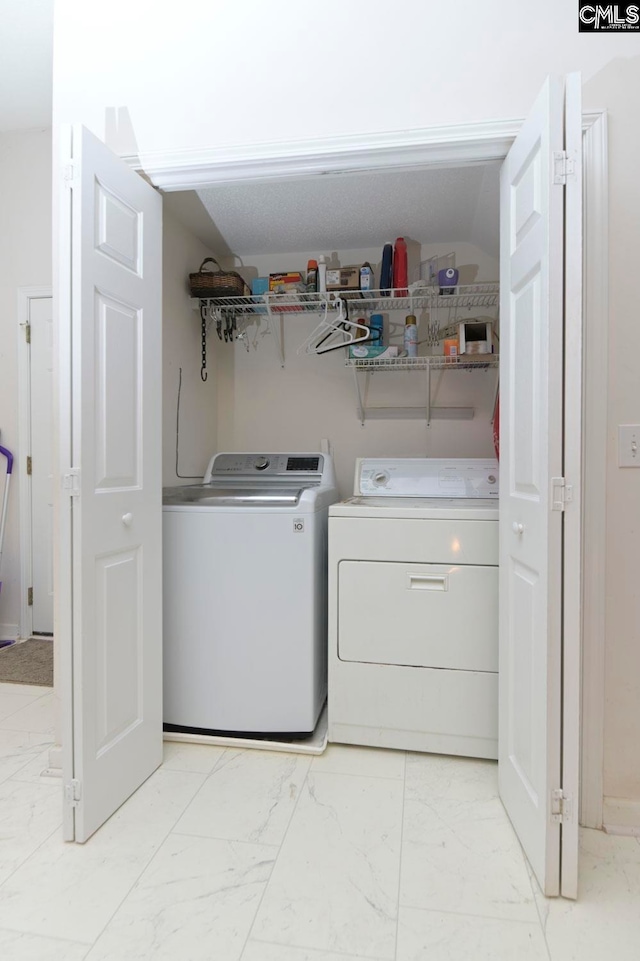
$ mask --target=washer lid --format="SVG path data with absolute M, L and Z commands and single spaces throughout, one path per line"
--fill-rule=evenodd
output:
M 357 460 L 353 495 L 381 497 L 460 498 L 499 498 L 499 476 L 498 463 L 495 458 L 477 459 L 451 458 L 447 459 L 425 458 L 365 458 Z
M 218 486 L 211 484 L 164 488 L 163 495 L 163 506 L 223 507 L 293 507 L 299 504 L 302 493 L 309 485 L 296 488 L 265 485 L 260 487 L 240 486 Z

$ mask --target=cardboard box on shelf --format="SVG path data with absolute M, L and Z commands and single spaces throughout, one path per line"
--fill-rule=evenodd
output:
M 269 276 L 269 292 L 282 293 L 299 292 L 304 291 L 305 287 L 303 276 L 301 272 L 290 272 L 271 273 Z
M 354 266 L 327 270 L 327 291 L 335 291 L 344 290 L 351 291 L 360 289 L 360 266 Z

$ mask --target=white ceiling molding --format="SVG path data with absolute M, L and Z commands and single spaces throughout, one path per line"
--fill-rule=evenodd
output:
M 500 159 L 505 156 L 522 123 L 516 120 L 440 127 L 385 133 L 364 133 L 329 139 L 292 142 L 264 143 L 246 146 L 149 153 L 124 158 L 133 168 L 143 171 L 155 186 L 165 191 L 197 189 L 218 184 L 246 182 L 260 182 L 385 169 L 413 169 L 431 165 L 459 165 Z
M 203 188 L 217 184 L 279 180 L 381 169 L 419 168 L 428 165 L 454 165 L 503 159 L 522 124 L 522 120 L 507 120 L 390 132 L 364 133 L 334 138 L 302 141 L 265 143 L 246 146 L 152 152 L 122 158 L 134 168 L 144 172 L 155 187 L 168 192 Z M 588 130 L 605 112 L 596 110 L 583 114 L 583 129 Z

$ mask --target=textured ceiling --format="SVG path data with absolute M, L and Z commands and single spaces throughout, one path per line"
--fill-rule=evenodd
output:
M 401 235 L 421 243 L 454 242 L 473 242 L 494 256 L 499 256 L 499 163 L 451 168 L 427 168 L 420 170 L 363 173 L 273 183 L 213 186 L 190 194 L 167 194 L 165 200 L 171 209 L 218 254 L 244 255 L 293 252 L 297 250 L 345 250 L 378 246 Z
M 53 0 L 0 0 L 0 132 L 51 126 L 52 98 L 52 66 Z

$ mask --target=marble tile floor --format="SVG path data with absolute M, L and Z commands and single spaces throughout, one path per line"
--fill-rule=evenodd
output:
M 489 762 L 331 745 L 321 758 L 168 742 L 163 765 L 84 847 L 61 842 L 61 782 L 41 775 L 53 735 L 51 690 L 0 684 L 0 958 L 4 961 L 363 961 L 597 961 L 610 954 L 620 961 L 640 958 L 640 840 L 582 831 L 580 901 L 547 900 L 539 892 L 497 796 L 496 764 Z

